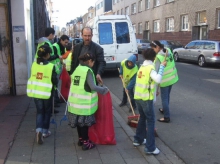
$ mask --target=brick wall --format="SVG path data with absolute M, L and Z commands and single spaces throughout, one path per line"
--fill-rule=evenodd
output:
M 206 11 L 207 22 L 206 25 L 208 25 L 208 39 L 220 40 L 217 36 L 220 34 L 220 29 L 217 29 L 217 21 L 218 23 L 217 14 L 217 10 L 220 9 L 220 0 L 174 0 L 174 2 L 166 3 L 166 0 L 160 0 L 160 5 L 156 7 L 153 6 L 153 0 L 150 0 L 150 8 L 148 9 L 145 8 L 146 4 L 145 5 L 146 0 L 142 0 L 142 10 L 140 13 L 138 10 L 138 4 L 139 0 L 123 0 L 113 5 L 113 12 L 123 9 L 125 13 L 125 7 L 129 6 L 129 15 L 133 24 L 136 24 L 136 30 L 138 33 L 138 23 L 142 23 L 143 30 L 145 30 L 145 22 L 149 20 L 149 24 L 150 36 L 151 40 L 162 39 L 174 39 L 179 41 L 184 44 L 192 40 L 192 27 L 197 25 L 197 13 L 202 11 Z M 181 31 L 181 15 L 188 15 L 189 23 L 189 27 L 188 31 Z M 166 32 L 166 18 L 170 17 L 174 18 L 174 32 Z M 153 33 L 153 24 L 154 20 L 160 20 L 160 33 Z M 136 13 L 131 15 L 131 5 L 136 2 Z M 143 35 L 137 34 L 137 38 L 143 38 Z M 216 37 L 213 33 L 217 33 Z

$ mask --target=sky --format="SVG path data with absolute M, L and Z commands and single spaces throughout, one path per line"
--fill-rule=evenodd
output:
M 53 0 L 54 4 L 54 6 L 55 10 L 59 10 L 59 14 L 58 12 L 56 15 L 58 18 L 58 24 L 61 28 L 64 27 L 65 27 L 66 23 L 69 22 L 77 17 L 82 16 L 86 13 L 88 12 L 88 8 L 92 6 L 95 7 L 95 3 L 99 0 Z

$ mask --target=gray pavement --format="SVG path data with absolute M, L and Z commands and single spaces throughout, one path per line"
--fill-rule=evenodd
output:
M 63 121 L 60 126 L 60 120 L 64 117 L 65 103 L 61 104 L 61 107 L 56 108 L 61 112 L 54 117 L 57 124 L 57 129 L 53 123 L 50 128 L 52 135 L 44 140 L 44 144 L 39 146 L 36 142 L 35 123 L 36 108 L 32 99 L 30 103 L 27 111 L 20 125 L 13 142 L 11 145 L 5 164 L 75 164 L 148 164 L 183 164 L 184 162 L 166 145 L 156 136 L 156 145 L 162 151 L 158 156 L 150 155 L 146 155 L 143 150 L 144 146 L 135 147 L 132 145 L 133 137 L 135 133 L 135 129 L 127 125 L 128 107 L 117 107 L 120 102 L 117 96 L 111 93 L 113 106 L 114 126 L 117 145 L 98 145 L 95 149 L 84 151 L 77 144 L 78 139 L 76 129 L 67 125 L 68 121 Z

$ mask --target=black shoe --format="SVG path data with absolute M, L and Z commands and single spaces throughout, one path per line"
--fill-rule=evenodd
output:
M 165 117 L 157 120 L 160 122 L 167 123 L 171 122 L 170 121 L 170 118 L 169 117 Z
M 121 102 L 119 105 L 119 107 L 125 106 L 127 102 Z
M 82 150 L 87 150 L 95 148 L 97 146 L 95 144 L 88 140 L 88 141 L 85 142 L 85 140 L 82 146 Z
M 82 146 L 83 144 L 83 140 L 81 139 L 79 139 L 78 144 L 78 146 Z

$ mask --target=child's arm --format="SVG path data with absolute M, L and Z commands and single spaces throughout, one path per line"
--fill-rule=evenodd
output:
M 151 71 L 150 76 L 156 83 L 160 83 L 162 79 L 162 77 L 164 70 L 165 67 L 162 63 L 159 68 L 159 69 L 158 73 L 154 70 Z
M 138 74 L 133 75 L 133 76 L 128 84 L 129 85 L 125 88 L 128 90 L 130 90 L 134 88 L 136 80 L 136 75 Z
M 107 87 L 104 86 L 104 87 L 97 86 L 94 82 L 92 72 L 89 70 L 87 74 L 86 81 L 88 84 L 91 90 L 94 91 L 99 92 L 99 93 L 104 95 L 105 94 L 109 91 Z

